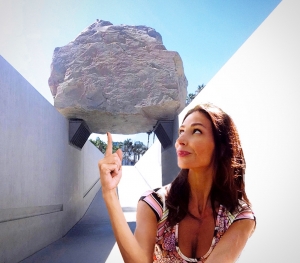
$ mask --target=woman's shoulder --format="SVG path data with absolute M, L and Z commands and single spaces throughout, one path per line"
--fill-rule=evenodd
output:
M 145 198 L 143 197 L 152 196 L 157 196 L 161 199 L 162 199 L 166 198 L 169 192 L 171 185 L 172 184 L 169 184 L 167 185 L 153 189 L 150 189 L 146 191 L 142 194 L 141 199 Z
M 236 220 L 241 219 L 247 218 L 252 219 L 256 218 L 255 217 L 252 207 L 243 200 L 239 199 L 239 205 L 236 209 L 234 215 L 235 213 L 235 216 Z
M 250 219 L 255 220 L 255 215 L 252 209 L 252 207 L 243 200 L 239 199 L 239 203 L 235 210 L 231 213 L 225 209 L 226 212 L 231 222 L 243 219 Z
M 140 199 L 140 201 L 143 201 L 147 203 L 154 211 L 158 219 L 160 219 L 166 209 L 166 199 L 171 185 L 169 184 L 164 186 L 150 190 L 147 191 L 143 193 Z

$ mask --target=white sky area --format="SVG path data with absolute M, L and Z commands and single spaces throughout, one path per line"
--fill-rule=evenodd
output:
M 210 80 L 268 16 L 280 2 L 280 0 L 256 0 L 246 1 L 234 0 L 194 1 L 154 0 L 150 1 L 144 0 L 121 1 L 115 0 L 106 1 L 100 0 L 66 0 L 62 1 L 56 0 L 0 0 L 0 53 L 27 81 L 31 83 L 41 95 L 53 105 L 53 99 L 48 85 L 48 81 L 53 52 L 56 47 L 64 46 L 74 39 L 87 27 L 98 19 L 107 20 L 114 24 L 145 25 L 153 28 L 162 35 L 163 42 L 167 49 L 177 51 L 180 55 L 183 61 L 186 76 L 189 82 L 188 93 L 193 93 L 199 84 L 207 84 Z M 113 141 L 122 141 L 130 137 L 134 141 L 141 141 L 147 143 L 147 133 L 135 135 L 113 135 Z M 106 136 L 100 135 L 101 140 L 106 140 Z M 98 134 L 92 134 L 90 138 L 96 138 Z M 150 135 L 150 146 L 154 136 Z

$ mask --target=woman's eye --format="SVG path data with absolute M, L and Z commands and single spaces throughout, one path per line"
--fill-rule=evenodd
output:
M 183 130 L 179 130 L 178 133 L 179 135 L 183 133 L 184 131 Z
M 201 134 L 202 133 L 199 129 L 195 129 L 194 132 L 195 133 Z

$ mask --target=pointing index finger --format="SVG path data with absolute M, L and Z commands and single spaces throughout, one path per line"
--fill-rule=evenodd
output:
M 107 146 L 105 154 L 105 156 L 111 155 L 112 153 L 112 137 L 110 133 L 108 131 L 107 134 Z

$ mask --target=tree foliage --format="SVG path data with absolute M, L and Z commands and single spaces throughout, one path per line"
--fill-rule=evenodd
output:
M 91 139 L 89 140 L 104 154 L 107 148 L 107 144 L 98 137 L 97 136 L 95 140 Z M 122 147 L 122 143 L 120 142 L 118 143 L 113 143 L 113 153 L 117 151 L 117 149 L 121 148 Z
M 186 105 L 190 104 L 193 99 L 200 93 L 205 86 L 203 83 L 202 85 L 198 85 L 198 86 L 194 93 L 189 93 L 186 98 Z
M 122 149 L 123 155 L 122 165 L 133 165 L 139 160 L 141 156 L 145 154 L 148 149 L 149 148 L 142 143 L 144 142 L 134 142 L 133 143 L 131 139 L 127 139 L 123 141 L 125 142 L 113 142 L 113 154 L 118 148 Z M 95 140 L 91 139 L 90 140 L 103 154 L 105 153 L 107 146 L 108 145 L 104 142 L 98 137 L 97 136 Z

